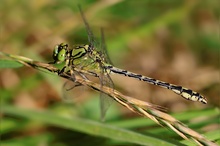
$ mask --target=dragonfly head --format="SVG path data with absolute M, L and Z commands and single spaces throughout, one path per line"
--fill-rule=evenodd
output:
M 60 44 L 55 46 L 54 49 L 53 54 L 53 58 L 55 63 L 60 63 L 64 61 L 65 61 L 66 57 L 66 53 L 68 52 L 68 45 L 64 43 L 62 43 Z

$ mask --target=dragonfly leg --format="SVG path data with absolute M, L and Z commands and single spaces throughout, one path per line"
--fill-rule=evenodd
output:
M 60 70 L 58 70 L 58 75 L 59 75 L 65 72 L 66 66 L 65 66 Z

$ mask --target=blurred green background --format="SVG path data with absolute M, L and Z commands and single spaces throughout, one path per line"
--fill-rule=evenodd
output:
M 191 127 L 203 133 L 219 129 L 219 122 L 215 115 L 219 116 L 219 111 L 215 109 L 220 106 L 219 96 L 220 92 L 219 67 L 219 50 L 220 46 L 219 29 L 220 4 L 218 0 L 195 0 L 191 1 L 183 0 L 142 0 L 136 1 L 112 0 L 78 0 L 74 1 L 68 0 L 33 0 L 29 1 L 21 0 L 1 0 L 0 11 L 0 51 L 12 54 L 21 55 L 40 61 L 48 62 L 52 61 L 52 52 L 55 45 L 65 41 L 70 46 L 78 44 L 88 44 L 87 34 L 77 6 L 79 3 L 94 34 L 99 41 L 100 37 L 100 27 L 104 29 L 107 48 L 112 62 L 117 67 L 192 89 L 201 93 L 208 99 L 208 104 L 204 105 L 200 103 L 187 101 L 170 91 L 118 75 L 112 75 L 116 90 L 133 97 L 165 107 L 168 113 L 175 113 L 179 119 L 186 123 L 191 123 L 196 115 L 201 115 L 205 123 Z M 62 126 L 45 125 L 41 120 L 32 120 L 33 113 L 26 117 L 25 112 L 31 110 L 49 111 L 68 118 L 77 117 L 98 122 L 100 117 L 99 104 L 99 93 L 86 89 L 79 88 L 66 92 L 62 88 L 65 81 L 56 76 L 26 67 L 15 69 L 0 69 L 0 90 L 1 106 L 10 107 L 1 114 L 1 139 L 4 145 L 21 145 L 25 144 L 38 145 L 42 144 L 49 145 L 74 145 L 78 144 L 91 145 L 119 145 L 128 143 L 101 137 L 88 135 L 82 131 L 66 130 L 64 122 Z M 182 139 L 173 132 L 155 125 L 150 120 L 141 118 L 120 105 L 114 102 L 106 115 L 106 123 L 144 134 L 149 133 L 159 137 L 165 134 L 173 139 Z M 25 108 L 24 113 L 16 111 L 17 107 Z M 150 130 L 148 128 L 157 127 L 156 129 Z M 215 118 L 209 118 L 213 113 Z M 194 113 L 192 117 L 187 114 Z M 45 119 L 48 118 L 43 114 Z

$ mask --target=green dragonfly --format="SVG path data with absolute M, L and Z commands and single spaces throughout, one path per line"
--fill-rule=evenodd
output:
M 101 86 L 103 85 L 107 85 L 113 89 L 113 83 L 109 75 L 109 74 L 113 73 L 122 75 L 140 80 L 155 85 L 168 89 L 188 100 L 195 101 L 199 101 L 205 104 L 207 103 L 207 99 L 199 93 L 181 86 L 165 82 L 139 74 L 115 67 L 110 63 L 110 59 L 106 55 L 106 47 L 104 41 L 104 36 L 102 32 L 102 38 L 100 46 L 95 45 L 96 43 L 94 36 L 86 19 L 80 8 L 81 15 L 83 19 L 87 32 L 88 36 L 89 44 L 76 46 L 73 48 L 68 48 L 68 44 L 62 43 L 55 46 L 53 54 L 54 64 L 65 62 L 65 66 L 63 68 L 60 72 L 65 72 L 66 69 L 71 71 L 72 73 L 76 72 L 80 74 L 83 78 L 87 79 L 87 75 L 95 76 L 100 78 L 100 82 Z
M 74 46 L 76 47 L 70 49 L 68 48 L 68 44 L 62 43 L 58 45 L 55 46 L 53 53 L 54 64 L 65 62 L 65 66 L 60 70 L 60 73 L 70 71 L 71 74 L 78 74 L 84 78 L 84 79 L 88 79 L 87 75 L 98 77 L 100 81 L 100 89 L 104 86 L 108 87 L 114 91 L 114 85 L 112 80 L 109 75 L 103 67 L 103 62 L 110 63 L 112 63 L 111 62 L 108 56 L 107 50 L 105 45 L 104 34 L 101 28 L 101 41 L 99 42 L 96 41 L 88 23 L 79 5 L 79 9 L 85 25 L 88 36 L 89 45 L 82 45 Z M 106 95 L 102 92 L 100 92 L 100 99 L 101 117 L 103 121 L 107 110 L 111 104 L 113 100 Z M 81 84 L 75 84 L 71 89 L 80 85 Z M 97 58 L 95 59 L 96 56 L 100 58 L 101 60 Z M 97 48 L 101 48 L 98 52 Z

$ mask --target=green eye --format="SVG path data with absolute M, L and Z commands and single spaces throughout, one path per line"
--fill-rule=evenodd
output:
M 63 48 L 64 49 L 60 50 L 57 57 L 58 61 L 59 61 L 63 62 L 65 59 L 66 50 Z
M 53 58 L 56 63 L 59 63 L 65 61 L 65 58 L 67 50 L 68 45 L 63 43 L 60 44 L 55 46 L 54 49 L 53 54 Z

